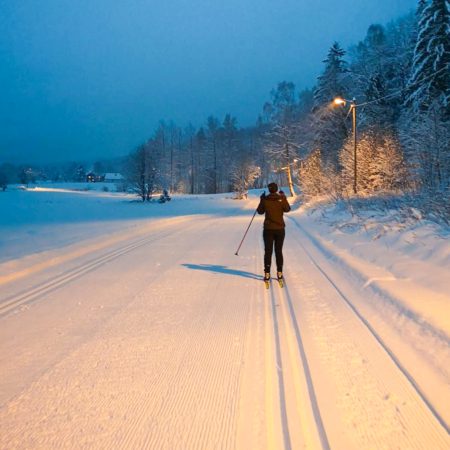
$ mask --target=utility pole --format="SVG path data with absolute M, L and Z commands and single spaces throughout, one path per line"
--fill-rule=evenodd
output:
M 356 107 L 355 100 L 354 98 L 351 102 L 352 117 L 353 131 L 353 136 L 354 158 L 354 171 L 353 190 L 356 195 L 357 193 L 357 132 L 356 111 Z
M 356 195 L 357 193 L 357 129 L 356 110 L 357 106 L 362 106 L 356 104 L 356 99 L 348 100 L 338 97 L 332 102 L 336 105 L 345 105 L 346 103 L 350 103 L 350 112 L 352 112 L 352 117 L 353 139 L 353 145 L 354 167 L 354 171 L 353 190 Z

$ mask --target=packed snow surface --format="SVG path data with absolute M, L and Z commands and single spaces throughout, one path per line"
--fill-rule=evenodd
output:
M 0 449 L 90 448 L 160 449 L 449 449 L 450 397 L 449 230 L 426 221 L 417 214 L 401 222 L 394 214 L 369 211 L 356 215 L 342 207 L 294 208 L 286 217 L 284 289 L 274 280 L 267 291 L 261 281 L 263 253 L 261 240 L 262 217 L 257 215 L 238 255 L 234 255 L 258 203 L 257 192 L 244 201 L 233 200 L 232 194 L 177 196 L 165 204 L 137 202 L 134 197 L 104 189 L 84 191 L 83 186 L 50 184 L 30 189 L 13 188 L 0 194 Z

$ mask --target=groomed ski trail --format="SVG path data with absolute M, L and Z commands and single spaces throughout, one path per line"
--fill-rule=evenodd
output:
M 343 448 L 348 449 L 371 448 L 384 449 L 399 448 L 418 449 L 427 448 L 444 449 L 449 447 L 448 425 L 415 382 L 414 377 L 400 363 L 393 351 L 386 345 L 367 320 L 343 293 L 322 265 L 326 258 L 317 251 L 313 257 L 306 249 L 302 241 L 308 242 L 306 236 L 293 231 L 291 226 L 291 240 L 286 252 L 289 269 L 285 270 L 288 282 L 284 292 L 293 323 L 297 323 L 306 349 L 319 409 L 331 448 Z M 353 295 L 364 298 L 360 290 L 354 288 Z
M 4 402 L 0 411 L 1 433 L 0 448 L 217 448 L 236 448 L 239 391 L 249 308 L 257 293 L 256 274 L 238 270 L 239 276 L 214 262 L 225 259 L 241 228 L 241 220 L 214 217 L 182 225 L 177 231 L 125 253 L 70 282 L 50 291 L 23 308 L 2 318 L 2 356 L 16 344 L 14 333 L 20 323 L 31 325 L 19 341 L 21 347 L 7 364 L 1 385 Z M 15 395 L 6 395 L 18 371 L 34 372 L 15 388 Z M 67 342 L 63 348 L 54 342 L 56 328 L 61 333 L 61 322 L 72 324 L 63 338 Z M 36 338 L 55 354 L 53 358 L 32 354 L 38 350 L 30 338 Z M 88 295 L 82 284 L 91 287 L 95 279 L 96 295 Z M 48 325 L 46 331 L 31 323 L 45 320 Z M 242 289 L 255 295 L 242 301 Z M 103 298 L 103 291 L 115 298 Z M 229 262 L 237 258 L 230 254 Z M 32 364 L 26 361 L 32 355 Z
M 208 449 L 390 449 L 448 449 L 450 442 L 444 420 L 424 398 L 398 364 L 380 340 L 343 298 L 336 280 L 330 276 L 320 254 L 307 254 L 307 237 L 288 222 L 285 250 L 285 288 L 273 282 L 267 291 L 262 282 L 262 224 L 256 220 L 237 258 L 233 253 L 248 220 L 246 215 L 196 218 L 176 225 L 169 231 L 119 244 L 85 260 L 89 270 L 81 271 L 82 264 L 66 268 L 70 278 L 59 280 L 56 275 L 32 287 L 46 287 L 22 302 L 21 297 L 28 293 L 17 285 L 16 298 L 11 293 L 0 325 L 2 372 L 0 380 L 0 449 L 38 448 Z

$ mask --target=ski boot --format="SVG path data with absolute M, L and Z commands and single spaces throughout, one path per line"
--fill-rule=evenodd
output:
M 263 278 L 265 285 L 266 289 L 269 289 L 270 285 L 270 272 L 265 272 L 264 275 L 264 280 Z
M 277 274 L 277 279 L 280 287 L 284 287 L 284 280 L 283 273 L 280 271 L 278 271 Z

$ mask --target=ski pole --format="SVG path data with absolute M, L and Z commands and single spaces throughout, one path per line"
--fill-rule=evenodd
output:
M 236 255 L 238 256 L 238 253 L 247 234 L 252 223 L 257 212 L 257 209 L 256 209 L 248 226 L 243 237 L 235 254 Z

